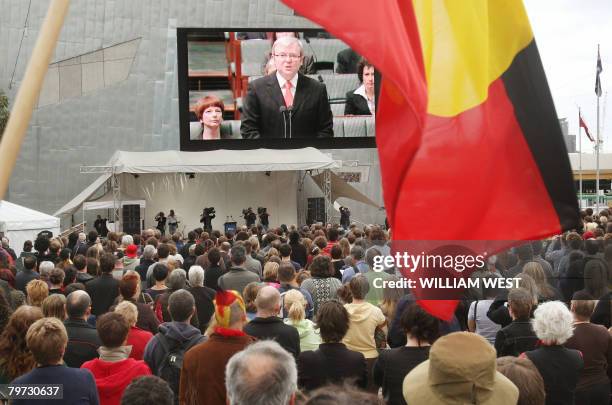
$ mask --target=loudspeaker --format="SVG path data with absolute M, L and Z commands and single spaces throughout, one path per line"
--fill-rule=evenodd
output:
M 123 232 L 131 235 L 135 234 L 139 234 L 141 230 L 140 227 L 140 206 L 136 204 L 137 205 L 124 205 L 122 211 Z
M 326 223 L 325 216 L 325 205 L 324 198 L 308 198 L 307 207 L 307 214 L 306 221 L 309 226 L 313 223 L 318 222 Z

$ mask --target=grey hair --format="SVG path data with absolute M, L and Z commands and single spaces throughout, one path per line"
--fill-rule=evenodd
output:
M 550 301 L 539 305 L 534 312 L 534 319 L 532 322 L 533 329 L 537 337 L 546 344 L 554 344 L 563 345 L 573 334 L 573 315 L 563 302 L 557 301 Z
M 131 235 L 124 235 L 121 240 L 121 242 L 122 246 L 126 246 L 130 245 L 134 243 L 133 238 Z
M 263 340 L 250 345 L 244 350 L 231 357 L 225 369 L 225 384 L 230 405 L 287 405 L 297 389 L 297 369 L 294 357 L 281 347 L 277 342 L 270 340 Z
M 288 36 L 284 37 L 282 37 L 277 39 L 274 43 L 272 47 L 272 51 L 275 52 L 277 45 L 282 45 L 286 47 L 291 45 L 296 44 L 299 46 L 300 52 L 300 56 L 304 56 L 303 46 L 302 42 L 297 38 Z
M 167 279 L 166 284 L 169 290 L 175 291 L 181 289 L 186 288 L 186 284 L 187 276 L 185 270 L 179 268 L 172 271 L 169 275 Z
M 82 242 L 84 242 L 86 239 L 86 234 L 82 232 L 78 234 L 78 240 Z
M 364 250 L 362 247 L 358 246 L 353 246 L 350 251 L 350 254 L 354 259 L 359 260 L 364 258 Z
M 66 309 L 67 315 L 71 318 L 80 318 L 84 316 L 88 308 L 91 304 L 91 300 L 89 295 L 86 291 L 82 290 L 77 290 L 70 293 L 67 297 L 66 305 Z
M 189 281 L 191 285 L 191 286 L 195 287 L 196 286 L 200 287 L 203 286 L 205 273 L 202 267 L 198 265 L 194 265 L 190 267 L 188 277 L 189 275 Z
M 40 263 L 39 267 L 39 271 L 40 275 L 47 275 L 55 268 L 55 264 L 53 262 L 49 261 L 44 261 Z
M 143 254 L 142 255 L 144 259 L 152 259 L 154 256 L 156 252 L 156 250 L 154 246 L 152 245 L 146 245 L 143 250 Z

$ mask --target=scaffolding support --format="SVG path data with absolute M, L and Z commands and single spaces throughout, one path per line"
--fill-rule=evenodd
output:
M 329 169 L 323 170 L 323 176 L 324 180 L 323 185 L 323 190 L 325 205 L 325 221 L 326 223 L 331 220 L 332 212 L 333 206 L 332 208 L 331 193 L 331 173 Z
M 113 217 L 115 228 L 115 232 L 119 232 L 122 231 L 122 225 L 120 217 L 120 197 L 121 199 L 120 190 L 120 175 L 113 171 L 111 178 L 111 182 L 113 197 Z

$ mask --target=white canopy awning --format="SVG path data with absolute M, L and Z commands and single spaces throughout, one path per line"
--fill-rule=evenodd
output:
M 103 196 L 95 200 L 83 203 L 83 210 L 111 209 L 113 210 L 115 201 L 114 199 L 112 189 Z M 119 207 L 123 207 L 125 205 L 138 205 L 142 208 L 146 208 L 146 201 L 143 199 L 134 197 L 127 194 L 123 192 L 121 192 L 118 197 L 117 202 Z
M 310 147 L 301 149 L 278 150 L 268 149 L 246 150 L 219 150 L 199 152 L 166 151 L 156 152 L 134 152 L 118 151 L 111 159 L 111 164 L 114 168 L 116 173 L 219 173 L 242 172 L 285 171 L 322 169 L 336 168 L 340 166 L 330 157 L 315 148 Z
M 0 231 L 5 232 L 13 230 L 42 230 L 56 228 L 60 227 L 60 219 L 56 217 L 15 204 L 2 200 L 0 203 Z
M 15 251 L 18 256 L 21 253 L 23 245 L 26 240 L 34 241 L 39 232 L 46 230 L 51 231 L 54 235 L 58 235 L 60 230 L 60 219 L 56 217 L 19 205 L 5 201 L 0 201 L 0 231 L 4 233 L 10 240 L 10 245 Z
M 300 149 L 277 150 L 269 149 L 245 150 L 220 150 L 197 152 L 167 151 L 151 152 L 136 152 L 118 151 L 113 155 L 108 164 L 110 171 L 116 174 L 129 173 L 136 174 L 159 173 L 228 173 L 288 171 L 331 169 L 340 167 L 339 163 L 317 149 L 309 147 Z M 106 173 L 101 176 L 64 206 L 55 212 L 56 216 L 73 213 L 78 209 L 111 177 L 111 173 Z

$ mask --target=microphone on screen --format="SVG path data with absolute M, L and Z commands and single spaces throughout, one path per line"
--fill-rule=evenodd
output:
M 286 115 L 287 111 L 287 107 L 283 106 L 280 106 L 279 108 L 279 112 L 282 114 L 283 118 L 284 134 L 284 138 L 287 138 L 287 126 L 286 119 L 287 119 Z
M 291 140 L 292 136 L 292 116 L 293 106 L 290 106 L 285 109 L 288 111 L 289 129 L 289 137 Z

